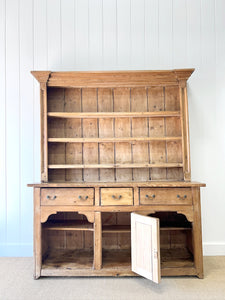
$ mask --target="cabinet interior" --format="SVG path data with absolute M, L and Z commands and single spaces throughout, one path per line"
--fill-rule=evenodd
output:
M 93 241 L 94 227 L 92 223 L 88 222 L 86 216 L 73 212 L 67 213 L 62 212 L 50 216 L 46 222 L 42 226 L 42 251 L 43 267 L 73 268 L 92 268 L 94 252 L 93 247 Z M 153 214 L 149 214 L 149 217 L 159 218 L 160 222 L 160 242 L 161 264 L 161 268 L 172 267 L 176 267 L 193 266 L 194 262 L 193 257 L 192 232 L 192 223 L 188 221 L 184 215 L 173 212 L 158 212 Z M 118 268 L 118 266 L 131 269 L 131 224 L 129 212 L 102 212 L 101 217 L 102 229 L 101 227 L 102 237 L 102 268 Z
M 155 86 L 132 88 L 59 88 L 49 87 L 47 107 L 48 111 L 48 176 L 49 182 L 123 182 L 161 180 L 184 180 L 183 169 L 181 115 L 180 107 L 179 86 L 174 86 Z

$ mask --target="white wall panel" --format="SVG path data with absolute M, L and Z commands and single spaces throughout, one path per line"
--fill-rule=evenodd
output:
M 158 0 L 148 0 L 150 1 L 145 1 L 145 18 L 144 16 L 145 22 L 145 69 L 159 69 L 159 4 Z
M 135 1 L 137 0 L 131 0 L 131 50 L 130 48 L 131 54 L 131 65 L 133 69 L 144 69 L 145 57 L 145 1 L 143 0 Z
M 203 233 L 204 250 L 206 254 L 225 254 L 225 223 L 223 213 L 225 186 L 223 182 L 225 177 L 225 140 L 224 136 L 225 120 L 224 116 L 225 108 L 225 35 L 224 0 L 62 0 L 0 0 L 0 134 L 1 138 L 0 149 L 0 198 L 0 255 L 32 255 L 32 189 L 26 187 L 27 183 L 40 181 L 40 153 L 39 88 L 37 83 L 30 74 L 30 70 L 63 70 L 160 69 L 194 67 L 196 70 L 188 83 L 191 145 L 192 179 L 206 182 L 208 187 L 202 191 Z
M 159 60 L 159 65 L 157 69 L 171 69 L 173 66 L 173 33 L 173 1 L 171 0 L 158 0 L 159 4 L 159 8 L 158 15 L 159 13 L 158 25 L 159 29 L 158 30 L 158 36 L 159 42 L 158 40 L 159 46 L 158 45 Z
M 7 205 L 6 182 L 6 162 L 5 164 L 6 156 L 6 131 L 5 127 L 6 121 L 6 78 L 5 74 L 6 68 L 6 48 L 5 50 L 6 42 L 6 0 L 0 0 L 0 71 L 0 129 L 0 171 L 0 200 L 1 198 L 0 205 L 0 245 L 6 244 L 6 227 Z
M 102 39 L 102 14 L 103 0 L 92 0 L 94 1 L 89 1 L 89 51 L 88 55 L 89 59 L 89 69 L 92 70 L 101 70 L 103 65 L 102 46 L 103 48 Z
M 27 200 L 32 198 L 32 191 L 26 188 L 27 181 L 33 177 L 33 164 L 29 164 L 26 162 L 34 160 L 33 146 L 34 140 L 33 130 L 34 128 L 33 119 L 34 111 L 33 92 L 33 80 L 31 76 L 30 71 L 33 67 L 33 2 L 29 0 L 20 0 L 20 23 L 19 27 L 20 31 L 19 33 L 20 37 L 20 52 L 19 50 L 20 58 L 20 68 L 19 72 L 20 80 L 19 84 L 20 94 L 20 164 L 20 193 L 21 197 L 20 212 L 21 223 L 20 233 L 21 243 L 29 243 L 32 238 L 32 229 L 33 219 L 31 213 L 33 207 L 32 202 Z
M 88 51 L 89 43 L 89 11 L 88 0 L 76 0 L 76 16 L 75 14 L 76 22 L 76 40 L 75 45 L 76 61 L 75 70 L 87 70 L 89 65 L 89 49 Z
M 118 59 L 117 64 L 118 62 L 118 68 L 123 69 L 130 69 L 131 65 L 131 12 L 131 1 L 129 0 L 125 0 L 123 1 L 117 1 L 117 51 Z
M 21 163 L 20 159 L 21 155 L 20 141 L 21 135 L 21 114 L 20 91 L 20 28 L 20 18 L 19 13 L 20 9 L 18 1 L 8 0 L 10 1 L 6 1 L 6 125 L 6 194 L 7 204 L 6 221 L 7 226 L 6 230 L 7 234 L 6 239 L 7 243 L 11 244 L 16 243 L 20 243 L 21 227 L 21 196 L 20 173 Z
M 75 46 L 75 21 L 74 23 L 75 17 L 75 2 L 72 0 L 64 0 L 62 1 L 61 2 L 61 38 L 62 64 L 63 70 L 67 71 L 71 71 L 74 70 L 75 64 L 75 50 L 74 52 Z
M 102 14 L 103 22 L 103 38 L 102 36 L 103 42 L 103 69 L 112 69 L 112 70 L 117 68 L 118 57 L 117 54 L 118 45 L 117 34 L 118 31 L 117 26 L 117 1 L 115 0 L 110 0 L 106 1 L 103 1 L 103 10 Z
M 48 0 L 47 3 L 47 32 L 48 54 L 47 52 L 48 58 L 48 69 L 53 70 L 61 70 L 62 62 L 62 27 L 61 4 L 61 0 Z

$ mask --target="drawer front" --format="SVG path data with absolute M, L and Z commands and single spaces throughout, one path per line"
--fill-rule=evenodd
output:
M 101 205 L 133 205 L 133 189 L 131 188 L 102 188 L 101 191 Z
M 42 188 L 41 191 L 41 205 L 93 205 L 94 203 L 94 189 L 92 188 Z
M 174 205 L 192 205 L 192 192 L 191 188 L 140 188 L 140 204 L 143 205 L 159 204 Z

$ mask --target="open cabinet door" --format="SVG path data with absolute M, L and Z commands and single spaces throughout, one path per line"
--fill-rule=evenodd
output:
M 159 283 L 161 278 L 160 265 L 160 260 L 159 223 L 159 219 L 142 215 L 137 213 L 131 213 L 131 241 L 132 263 L 132 271 L 146 278 L 151 280 L 156 283 Z

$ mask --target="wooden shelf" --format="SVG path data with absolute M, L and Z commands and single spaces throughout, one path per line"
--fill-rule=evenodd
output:
M 67 269 L 92 269 L 93 263 L 93 252 L 92 250 L 80 249 L 75 250 L 61 249 L 55 249 L 48 252 L 43 262 L 42 267 L 43 269 L 48 268 Z
M 192 228 L 190 227 L 160 227 L 160 231 L 172 231 L 187 230 L 192 230 Z
M 165 163 L 147 164 L 143 163 L 145 164 L 52 164 L 48 165 L 48 168 L 51 169 L 101 169 L 116 168 L 120 169 L 131 168 L 178 168 L 183 167 L 183 164 L 181 163 Z
M 141 117 L 147 117 L 151 118 L 158 117 L 180 117 L 180 111 L 157 111 L 155 112 L 49 112 L 47 113 L 48 117 L 65 118 L 112 118 L 116 118 Z
M 131 232 L 131 227 L 128 225 L 107 225 L 102 227 L 102 233 L 127 233 Z M 185 227 L 160 227 L 160 231 L 171 231 L 188 230 L 192 230 L 192 228 L 190 226 L 189 228 Z
M 193 256 L 187 248 L 175 248 L 171 249 L 160 249 L 161 261 L 161 266 L 162 270 L 164 268 L 173 267 L 173 268 L 177 267 L 181 268 L 182 267 L 193 267 L 194 265 L 194 261 Z
M 182 137 L 139 137 L 141 138 L 133 137 L 127 137 L 123 138 L 48 138 L 48 142 L 65 143 L 103 143 L 110 142 L 108 143 L 125 142 L 139 142 L 158 141 L 175 141 L 182 140 Z
M 127 233 L 131 232 L 131 227 L 128 225 L 106 225 L 102 227 L 102 233 Z
M 94 231 L 93 226 L 92 224 L 86 221 L 67 221 L 61 220 L 63 221 L 53 221 L 55 222 L 49 221 L 45 224 L 43 224 L 43 229 L 48 230 L 59 230 L 78 231 Z

